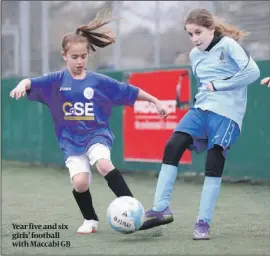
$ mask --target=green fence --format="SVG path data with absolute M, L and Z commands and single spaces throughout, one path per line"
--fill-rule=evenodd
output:
M 2 159 L 34 163 L 53 164 L 64 165 L 63 155 L 59 148 L 55 137 L 53 124 L 47 107 L 37 103 L 28 101 L 25 99 L 16 101 L 9 97 L 10 90 L 17 84 L 20 79 L 13 78 L 2 80 Z M 226 176 L 237 178 L 264 179 L 270 179 L 270 89 L 259 85 L 259 81 L 249 86 L 247 111 L 243 123 L 242 133 L 240 137 L 229 153 L 224 172 Z M 115 165 L 122 170 L 133 171 L 143 171 L 158 170 L 161 163 L 149 163 L 127 162 L 123 161 L 123 147 L 122 128 L 123 107 L 116 107 L 113 110 L 110 124 L 115 134 L 115 140 L 112 152 L 112 159 Z M 179 165 L 179 171 L 204 172 L 204 164 L 205 154 L 192 154 L 193 161 L 192 165 Z M 102 72 L 120 81 L 124 79 L 126 73 L 133 72 L 144 71 L 146 70 L 125 70 L 116 72 Z M 270 75 L 270 61 L 260 61 L 258 64 L 261 71 L 261 78 Z M 192 84 L 192 94 L 195 95 L 196 91 L 196 80 L 191 76 Z M 170 67 L 170 69 L 177 68 L 188 68 L 186 67 Z

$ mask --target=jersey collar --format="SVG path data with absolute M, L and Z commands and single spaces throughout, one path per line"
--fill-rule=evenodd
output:
M 204 50 L 207 51 L 209 52 L 220 40 L 224 37 L 222 36 L 214 36 L 213 40 L 211 42 L 207 48 Z

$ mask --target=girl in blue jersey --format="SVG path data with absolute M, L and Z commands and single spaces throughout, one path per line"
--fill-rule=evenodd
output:
M 184 27 L 190 38 L 194 47 L 190 53 L 191 67 L 198 84 L 198 91 L 195 97 L 195 104 L 180 121 L 167 143 L 164 151 L 164 155 L 156 189 L 153 207 L 146 214 L 142 230 L 169 223 L 173 221 L 173 215 L 169 207 L 174 184 L 176 179 L 179 160 L 186 149 L 192 150 L 198 153 L 208 150 L 205 165 L 205 178 L 202 190 L 198 215 L 193 235 L 193 240 L 202 240 L 209 239 L 209 232 L 212 214 L 220 189 L 225 159 L 228 151 L 239 136 L 243 118 L 246 110 L 247 98 L 247 86 L 259 78 L 260 72 L 255 62 L 237 42 L 245 33 L 230 25 L 218 22 L 208 10 L 199 8 L 191 11 L 187 16 L 184 23 Z
M 47 105 L 49 109 L 54 122 L 55 131 L 60 147 L 64 154 L 66 166 L 69 170 L 71 179 L 73 186 L 73 194 L 76 201 L 84 218 L 84 222 L 78 229 L 77 233 L 84 234 L 96 232 L 99 220 L 92 203 L 92 198 L 89 189 L 89 185 L 91 181 L 91 171 L 90 166 L 95 166 L 99 172 L 106 180 L 110 188 L 117 197 L 124 196 L 133 196 L 120 172 L 112 163 L 110 159 L 110 152 L 113 141 L 113 134 L 109 126 L 109 120 L 111 113 L 112 107 L 118 105 L 133 105 L 136 99 L 152 102 L 161 116 L 166 117 L 167 111 L 158 99 L 138 88 L 129 84 L 121 83 L 107 76 L 88 71 L 85 68 L 89 55 L 89 51 L 96 51 L 94 46 L 103 48 L 115 42 L 112 31 L 102 32 L 101 28 L 112 20 L 104 20 L 97 18 L 87 25 L 80 26 L 73 32 L 66 34 L 62 40 L 62 55 L 67 67 L 60 71 L 54 72 L 38 77 L 28 79 L 24 79 L 11 91 L 10 96 L 17 99 L 22 98 L 26 93 L 29 100 L 37 101 Z

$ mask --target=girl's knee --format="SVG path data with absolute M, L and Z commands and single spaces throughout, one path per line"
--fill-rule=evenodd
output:
M 171 165 L 178 166 L 180 158 L 181 158 L 184 152 L 192 142 L 193 140 L 191 136 L 189 134 L 181 132 L 174 132 L 170 138 L 167 142 L 165 147 L 163 159 L 163 163 Z
M 80 173 L 75 175 L 74 175 L 72 179 L 73 188 L 78 192 L 81 193 L 86 191 L 87 189 L 88 191 L 89 185 L 89 180 L 90 178 L 88 173 Z
M 115 169 L 115 168 L 111 161 L 106 159 L 99 159 L 96 163 L 96 167 L 98 171 L 102 176 L 106 176 L 108 173 L 114 169 Z
M 205 176 L 216 177 L 222 177 L 225 161 L 225 159 L 223 155 L 223 149 L 222 147 L 218 145 L 214 145 L 214 146 L 212 149 L 208 150 L 207 155 L 205 166 Z

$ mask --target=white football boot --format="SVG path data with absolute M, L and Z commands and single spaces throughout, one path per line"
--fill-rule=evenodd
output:
M 93 220 L 84 220 L 83 224 L 78 228 L 77 233 L 78 234 L 85 234 L 96 233 L 97 231 L 97 229 L 99 221 Z

